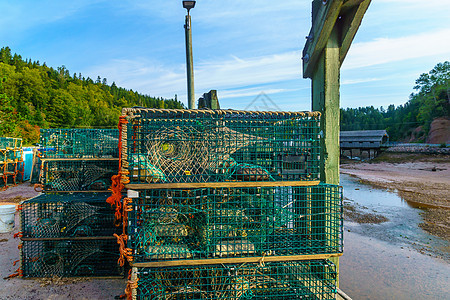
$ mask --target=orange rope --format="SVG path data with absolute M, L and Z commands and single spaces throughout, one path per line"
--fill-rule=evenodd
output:
M 34 190 L 37 192 L 43 192 L 44 186 L 41 184 L 35 184 L 34 186 Z M 38 190 L 38 188 L 41 188 L 41 190 Z
M 120 256 L 118 262 L 119 266 L 124 266 L 125 260 L 126 259 L 129 263 L 133 262 L 133 258 L 132 254 L 133 250 L 129 248 L 126 248 L 126 245 L 128 237 L 126 234 L 121 234 L 120 236 L 115 233 L 114 234 L 114 235 L 117 239 L 117 243 L 119 244 L 119 248 Z
M 121 180 L 122 175 L 127 175 L 121 171 L 122 165 L 122 152 L 121 154 L 122 146 L 122 131 L 123 125 L 128 123 L 124 115 L 119 118 L 118 130 L 119 128 L 119 140 L 118 144 L 119 150 L 119 168 L 118 175 L 111 176 L 112 182 L 111 189 L 107 189 L 113 192 L 111 196 L 107 198 L 106 202 L 110 204 L 116 208 L 115 215 L 116 223 L 120 224 L 120 220 L 122 219 L 121 209 L 122 209 L 121 203 L 122 193 L 121 193 L 124 188 L 124 185 Z
M 23 275 L 23 271 L 20 267 L 15 271 L 16 272 L 8 276 L 3 278 L 4 279 L 8 279 L 13 278 L 18 276 L 22 277 Z
M 132 281 L 131 278 L 131 272 L 132 270 L 130 269 L 128 276 L 127 286 L 125 290 L 125 293 L 127 297 L 127 300 L 132 300 L 132 290 L 138 288 L 138 284 L 139 278 L 136 278 L 136 281 Z
M 21 231 L 18 232 L 13 235 L 14 238 L 18 238 L 18 237 L 22 238 L 23 236 L 23 232 Z
M 132 257 L 133 252 L 132 249 L 126 247 L 128 237 L 126 233 L 126 229 L 128 217 L 128 212 L 132 211 L 132 199 L 128 198 L 124 198 L 123 201 L 123 214 L 122 212 L 123 220 L 123 232 L 120 236 L 116 234 L 113 235 L 117 238 L 117 243 L 119 244 L 119 248 L 120 256 L 118 262 L 119 265 L 122 266 L 125 264 L 125 258 L 129 263 L 133 262 L 133 255 Z

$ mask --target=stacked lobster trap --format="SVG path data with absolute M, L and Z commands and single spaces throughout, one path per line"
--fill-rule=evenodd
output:
M 19 207 L 21 224 L 21 269 L 23 277 L 80 276 L 123 276 L 125 270 L 116 263 L 119 257 L 119 247 L 113 234 L 119 233 L 114 210 L 106 201 L 109 195 L 108 190 L 111 184 L 111 176 L 117 173 L 119 164 L 118 149 L 118 130 L 102 129 L 41 129 L 41 144 L 37 154 L 38 164 L 33 165 L 39 175 L 39 184 L 35 187 L 40 187 L 44 193 L 36 197 L 22 202 Z
M 21 237 L 22 242 L 21 251 L 22 272 L 24 277 L 42 277 L 63 276 L 67 277 L 80 276 L 116 276 L 123 275 L 123 269 L 116 264 L 119 257 L 117 245 L 113 234 L 117 232 L 117 228 L 114 224 L 114 212 L 106 201 L 107 195 L 99 193 L 79 193 L 65 194 L 43 194 L 22 202 L 20 206 L 20 215 L 22 228 Z
M 18 138 L 0 137 L 0 191 L 9 187 L 7 186 L 15 185 L 22 180 L 23 176 L 23 172 L 24 164 L 23 160 L 22 139 Z
M 111 176 L 117 172 L 118 166 L 118 129 L 41 129 L 40 146 L 36 156 L 35 173 L 39 173 L 39 183 L 44 191 L 106 191 L 111 185 Z
M 121 203 L 116 200 L 118 210 L 123 209 L 124 232 L 119 239 L 122 259 L 127 258 L 132 267 L 127 292 L 130 299 L 299 299 L 335 299 L 337 268 L 329 259 L 342 253 L 342 192 L 339 186 L 320 183 L 320 114 L 312 112 L 257 112 L 226 110 L 179 110 L 131 108 L 122 110 L 120 149 L 121 153 L 120 184 L 128 189 L 128 197 Z

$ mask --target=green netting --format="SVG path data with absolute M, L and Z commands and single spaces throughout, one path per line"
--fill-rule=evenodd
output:
M 43 161 L 40 172 L 39 181 L 44 186 L 44 190 L 49 191 L 87 191 L 85 190 L 98 191 L 107 190 L 111 185 L 111 178 L 115 173 L 116 175 L 119 165 L 118 159 L 112 159 L 110 160 L 91 160 L 87 161 L 81 160 L 57 160 Z
M 51 158 L 75 158 L 118 157 L 118 143 L 119 131 L 116 129 L 40 129 L 40 152 L 42 153 L 42 157 Z
M 21 150 L 22 146 L 22 139 L 20 138 L 2 137 L 0 137 L 0 150 L 13 150 L 13 149 L 17 150 Z
M 114 276 L 123 275 L 123 268 L 117 265 L 117 261 L 119 257 L 119 246 L 114 238 L 109 240 L 55 240 L 33 241 L 23 241 L 21 253 L 21 263 L 24 277 L 47 277 L 58 276 L 67 277 L 90 276 Z
M 4 189 L 19 182 L 23 180 L 23 158 L 22 143 L 22 139 L 18 138 L 0 137 L 0 190 Z
M 24 163 L 21 161 L 17 162 L 8 162 L 4 163 L 0 162 L 0 190 L 8 188 L 10 186 L 15 185 L 22 181 L 23 177 L 23 171 Z
M 251 299 L 336 299 L 336 267 L 332 262 L 325 260 L 318 261 L 288 262 L 273 262 L 261 264 L 257 263 L 170 267 L 160 268 L 133 268 L 132 279 L 137 280 L 138 287 L 131 292 L 133 299 L 171 300 L 178 299 L 218 300 L 227 299 L 240 300 Z
M 133 108 L 122 110 L 129 122 L 122 130 L 122 154 L 124 171 L 129 171 L 131 183 L 208 182 L 237 181 L 272 181 L 319 180 L 319 147 L 320 128 L 319 113 L 270 112 L 256 112 L 225 110 L 165 110 Z
M 211 258 L 274 255 L 321 254 L 342 252 L 342 190 L 336 185 L 321 184 L 317 186 L 305 187 L 276 187 L 254 188 L 210 188 L 187 190 L 151 190 L 141 191 L 138 198 L 133 199 L 133 211 L 129 212 L 128 247 L 134 250 L 135 261 L 140 262 L 155 260 L 198 259 Z
M 103 193 L 79 193 L 65 194 L 43 194 L 20 203 L 22 208 L 20 212 L 22 234 L 24 238 L 49 238 L 72 237 L 103 236 L 111 236 L 115 233 L 119 233 L 119 228 L 114 225 L 114 211 L 106 201 L 109 194 Z

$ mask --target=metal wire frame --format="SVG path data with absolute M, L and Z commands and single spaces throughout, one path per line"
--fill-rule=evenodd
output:
M 111 177 L 116 174 L 119 167 L 119 162 L 115 159 L 109 160 L 46 160 L 42 161 L 39 179 L 39 181 L 44 187 L 44 191 L 106 191 L 111 185 Z
M 24 241 L 21 250 L 21 266 L 24 277 L 48 277 L 59 276 L 63 277 L 96 276 L 119 276 L 123 275 L 123 267 L 117 266 L 117 261 L 119 257 L 119 246 L 113 238 L 109 240 L 56 240 L 34 241 Z
M 305 187 L 245 188 L 209 188 L 189 190 L 145 190 L 140 192 L 139 198 L 134 198 L 132 204 L 133 209 L 128 215 L 128 248 L 133 249 L 135 262 L 142 262 L 164 260 L 221 258 L 226 257 L 260 257 L 264 255 L 296 255 L 342 253 L 342 237 L 343 226 L 342 219 L 342 189 L 335 185 L 321 184 L 317 186 Z
M 66 237 L 111 236 L 115 233 L 120 233 L 120 228 L 116 227 L 114 221 L 114 209 L 105 201 L 109 195 L 102 193 L 77 193 L 69 194 L 66 193 L 62 194 L 42 194 L 33 198 L 21 202 L 20 218 L 23 238 L 55 238 Z
M 2 190 L 8 188 L 9 186 L 13 186 L 17 184 L 23 180 L 23 171 L 24 165 L 23 161 L 16 161 L 12 162 L 3 162 L 5 163 L 0 162 L 0 190 Z
M 23 166 L 24 168 L 23 160 L 22 139 L 18 138 L 0 137 L 0 190 L 5 189 L 9 186 L 16 184 L 23 179 Z
M 255 263 L 239 264 L 227 264 L 183 267 L 147 268 L 133 268 L 131 280 L 137 283 L 137 287 L 132 290 L 132 299 L 170 300 L 175 299 L 217 300 L 228 299 L 236 300 L 243 299 L 336 299 L 336 266 L 329 260 L 317 260 L 315 261 Z
M 122 131 L 122 161 L 123 173 L 130 172 L 129 179 L 131 183 L 215 182 L 232 181 L 278 181 L 319 180 L 320 113 L 297 112 L 259 112 L 223 110 L 163 110 L 134 108 L 136 109 L 123 109 L 123 115 L 127 116 L 128 123 Z
M 119 133 L 118 129 L 40 129 L 40 152 L 43 158 L 97 158 L 101 157 L 118 158 L 119 153 L 118 148 Z
M 0 137 L 0 150 L 21 150 L 22 146 L 22 139 L 20 138 L 2 137 Z

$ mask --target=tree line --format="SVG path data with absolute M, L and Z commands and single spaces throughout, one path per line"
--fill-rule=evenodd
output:
M 96 80 L 83 77 L 80 73 L 71 75 L 68 69 L 64 66 L 54 68 L 30 59 L 23 59 L 19 54 L 12 54 L 10 47 L 1 47 L 0 52 L 0 136 L 22 137 L 27 144 L 38 142 L 40 128 L 61 128 L 94 127 L 111 128 L 117 126 L 122 107 L 142 106 L 152 108 L 184 108 L 183 104 L 176 99 L 164 99 L 141 94 L 136 91 L 119 87 L 114 82 L 109 86 L 106 79 L 98 76 Z
M 341 131 L 364 130 L 371 130 L 386 129 L 392 141 L 399 141 L 408 137 L 414 132 L 418 135 L 415 137 L 416 141 L 424 142 L 429 131 L 431 122 L 435 119 L 441 117 L 450 117 L 450 62 L 446 61 L 436 65 L 430 72 L 421 74 L 415 82 L 414 88 L 415 92 L 411 93 L 408 101 L 403 105 L 398 106 L 390 105 L 386 108 L 374 108 L 373 106 L 341 109 Z M 417 127 L 421 129 L 416 131 Z
M 114 82 L 109 86 L 106 79 L 99 76 L 95 80 L 83 77 L 80 73 L 71 75 L 68 69 L 64 66 L 53 68 L 30 59 L 23 59 L 19 54 L 12 54 L 10 47 L 2 47 L 0 51 L 0 136 L 22 137 L 27 144 L 38 142 L 40 128 L 57 128 L 94 127 L 112 128 L 116 126 L 123 107 L 140 106 L 154 108 L 184 108 L 183 104 L 176 99 L 164 99 L 141 94 L 136 91 L 119 87 Z M 416 140 L 425 140 L 431 123 L 436 117 L 450 117 L 450 62 L 439 63 L 429 72 L 420 75 L 406 104 L 398 106 L 390 105 L 386 108 L 362 107 L 341 109 L 341 131 L 386 129 L 392 141 L 401 140 L 410 135 L 419 126 L 422 130 Z

